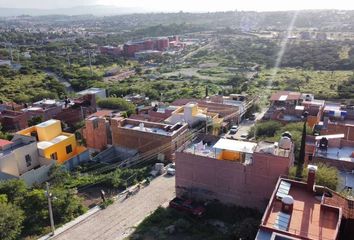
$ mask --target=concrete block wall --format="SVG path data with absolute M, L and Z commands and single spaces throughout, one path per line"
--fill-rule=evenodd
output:
M 176 152 L 176 192 L 177 196 L 185 196 L 204 200 L 208 199 L 210 200 L 217 199 L 222 202 L 247 207 L 262 209 L 266 206 L 279 176 L 283 175 L 288 173 L 289 166 L 291 162 L 290 158 L 281 157 L 264 154 L 260 154 L 254 157 L 252 165 L 245 165 L 238 162 L 221 160 L 217 160 L 213 158 L 205 157 L 183 152 Z

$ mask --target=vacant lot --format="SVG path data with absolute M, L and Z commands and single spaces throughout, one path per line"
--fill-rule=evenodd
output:
M 337 88 L 342 82 L 353 76 L 353 71 L 317 71 L 305 70 L 290 68 L 282 68 L 278 70 L 275 76 L 274 73 L 274 69 L 270 69 L 262 70 L 259 74 L 258 82 L 258 86 L 268 87 L 275 90 L 282 89 L 313 93 L 316 97 L 321 98 L 338 98 Z
M 186 213 L 173 209 L 160 207 L 151 215 L 145 219 L 142 223 L 138 225 L 135 231 L 131 236 L 126 239 L 130 240 L 134 239 L 147 240 L 175 240 L 179 239 L 190 240 L 197 240 L 201 239 L 206 240 L 227 240 L 243 238 L 244 239 L 254 239 L 258 228 L 261 216 L 258 211 L 251 209 L 232 206 L 226 206 L 219 203 L 211 203 L 206 206 L 207 211 L 204 217 L 198 218 L 192 216 Z

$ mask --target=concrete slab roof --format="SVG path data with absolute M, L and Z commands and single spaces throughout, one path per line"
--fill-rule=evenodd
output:
M 301 93 L 297 92 L 283 91 L 280 91 L 273 93 L 270 99 L 272 101 L 282 101 L 299 100 L 301 97 Z
M 257 143 L 242 141 L 233 140 L 229 139 L 220 139 L 213 147 L 213 148 L 218 149 L 228 150 L 237 152 L 252 153 L 253 153 L 257 145 Z

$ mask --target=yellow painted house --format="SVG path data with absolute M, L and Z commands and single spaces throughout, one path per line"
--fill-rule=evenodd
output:
M 46 121 L 39 124 L 17 132 L 19 135 L 36 137 L 37 141 L 37 145 L 40 155 L 46 158 L 57 160 L 58 163 L 63 163 L 86 150 L 86 148 L 82 146 L 77 145 L 77 143 L 75 135 L 70 133 L 62 132 L 61 121 L 52 119 L 47 121 Z

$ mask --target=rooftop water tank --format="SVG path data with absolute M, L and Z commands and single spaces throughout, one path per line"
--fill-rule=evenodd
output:
M 289 195 L 282 197 L 282 210 L 280 210 L 284 213 L 291 214 L 293 209 L 294 201 L 293 197 Z
M 287 131 L 281 134 L 283 135 L 280 136 L 285 137 L 290 137 L 288 138 L 292 139 L 292 134 L 289 132 Z
M 278 143 L 279 148 L 288 150 L 291 149 L 292 144 L 292 140 L 288 137 L 287 136 L 283 136 L 279 141 L 279 145 Z

